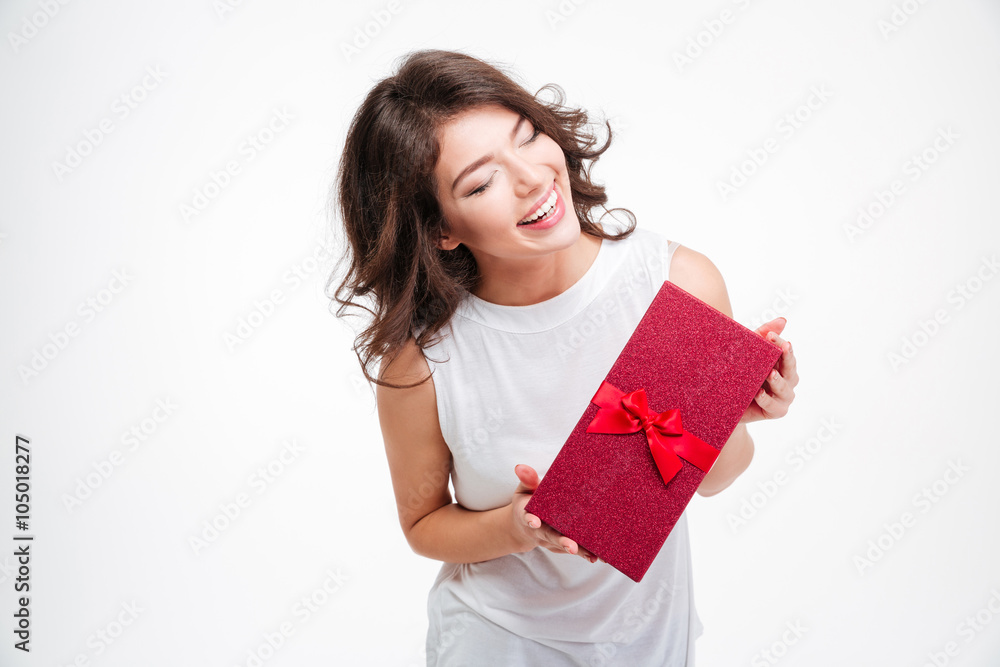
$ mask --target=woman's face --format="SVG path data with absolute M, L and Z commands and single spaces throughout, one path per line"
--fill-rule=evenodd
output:
M 573 207 L 565 157 L 560 147 L 546 135 L 536 132 L 529 120 L 503 106 L 490 106 L 472 108 L 439 129 L 440 156 L 435 169 L 438 200 L 446 222 L 446 229 L 439 246 L 448 251 L 462 243 L 473 253 L 481 270 L 507 260 L 535 258 L 573 245 L 581 235 L 580 224 Z M 519 224 L 533 215 L 537 217 L 533 224 Z M 539 220 L 537 211 L 550 211 Z

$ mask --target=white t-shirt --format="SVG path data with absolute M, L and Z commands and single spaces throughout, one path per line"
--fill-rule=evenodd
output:
M 623 241 L 603 240 L 594 262 L 577 283 L 550 300 L 527 306 L 501 306 L 467 294 L 439 343 L 425 350 L 433 375 L 441 430 L 453 456 L 452 482 L 458 504 L 470 510 L 488 510 L 508 504 L 518 484 L 514 466 L 527 463 L 543 477 L 669 273 L 670 260 L 678 245 L 653 231 L 638 228 Z M 687 515 L 682 515 L 641 582 L 637 583 L 607 564 L 540 548 L 479 563 L 444 563 L 428 596 L 427 666 L 466 667 L 470 665 L 693 667 L 695 640 L 703 630 L 694 606 Z

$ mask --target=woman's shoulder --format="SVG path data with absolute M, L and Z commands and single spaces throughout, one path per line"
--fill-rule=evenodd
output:
M 670 263 L 669 274 L 669 281 L 729 316 L 732 317 L 732 310 L 725 282 L 719 269 L 706 255 L 685 245 L 678 245 L 674 252 Z
M 669 259 L 667 280 L 726 314 L 732 317 L 731 307 L 724 279 L 718 267 L 704 254 L 695 249 L 681 243 L 667 234 L 658 230 L 636 226 L 627 239 L 632 239 L 633 247 Z
M 671 246 L 675 242 L 666 234 L 658 230 L 644 227 L 636 226 L 629 235 L 617 243 L 622 243 L 640 252 L 657 254 L 665 257 L 671 251 Z
M 429 376 L 430 370 L 429 365 L 424 355 L 423 350 L 417 343 L 415 338 L 410 337 L 395 352 L 385 355 L 379 365 L 378 377 L 381 381 L 400 385 L 411 384 Z
M 668 244 L 670 241 L 663 233 L 657 230 L 636 225 L 632 230 L 623 240 L 633 243 L 647 243 Z M 622 231 L 620 227 L 615 226 L 601 225 L 605 232 L 616 233 Z
M 634 261 L 644 258 L 656 257 L 664 260 L 669 254 L 672 241 L 661 232 L 656 230 L 635 226 L 626 236 L 615 239 L 606 239 L 604 244 L 609 251 L 610 255 L 628 258 Z M 612 225 L 600 225 L 604 233 L 620 234 L 624 228 Z

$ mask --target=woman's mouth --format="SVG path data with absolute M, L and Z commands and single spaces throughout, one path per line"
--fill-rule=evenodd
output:
M 565 205 L 563 199 L 554 186 L 547 200 L 530 216 L 524 220 L 518 223 L 518 226 L 528 229 L 546 229 L 551 227 L 557 223 L 562 217 L 565 211 Z

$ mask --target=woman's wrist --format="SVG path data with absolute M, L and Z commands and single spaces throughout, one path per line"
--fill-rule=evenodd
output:
M 514 503 L 512 502 L 502 508 L 504 511 L 506 531 L 509 537 L 509 542 L 511 553 L 525 553 L 532 550 L 535 545 L 530 543 L 526 538 L 525 532 L 517 523 L 519 520 L 515 514 L 515 510 Z

